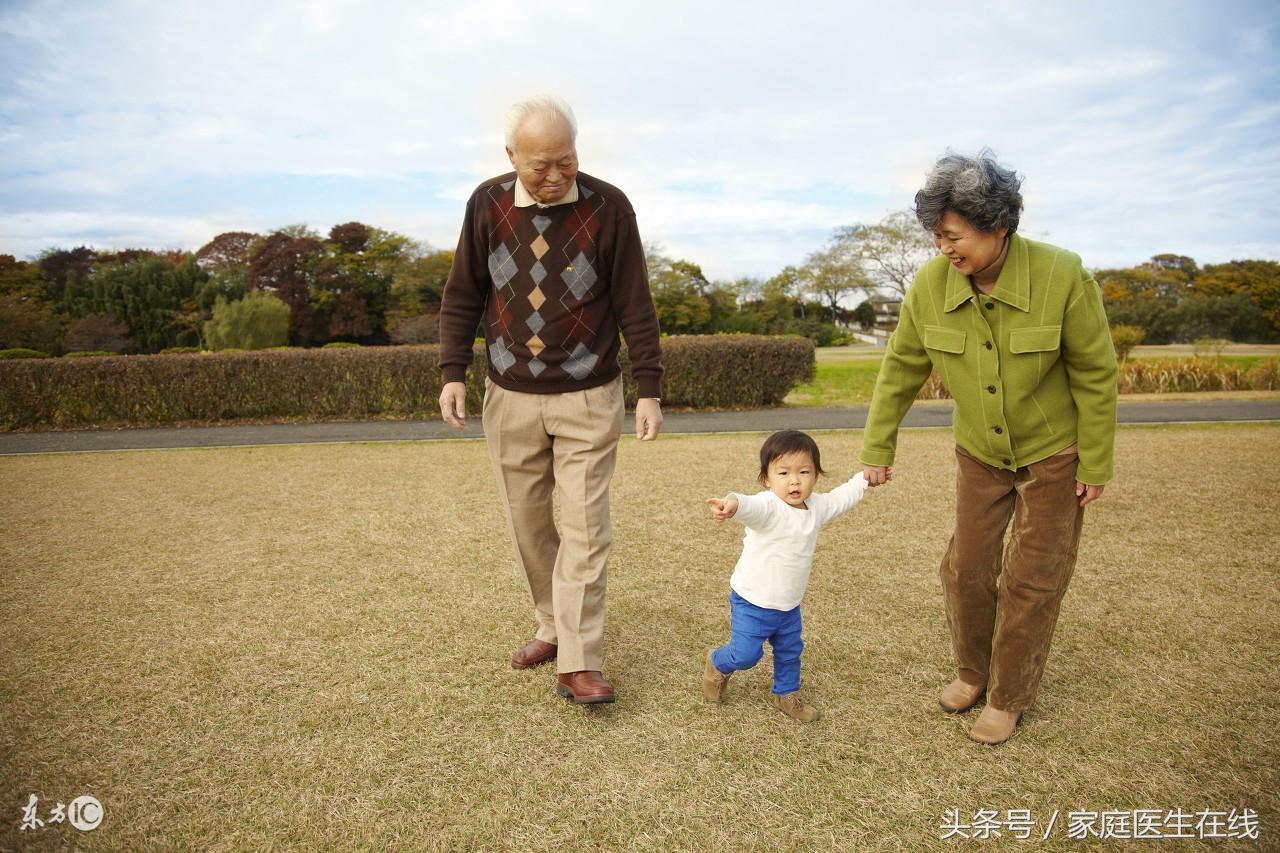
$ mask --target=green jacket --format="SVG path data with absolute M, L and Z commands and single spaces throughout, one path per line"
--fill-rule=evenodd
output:
M 889 466 L 894 460 L 899 424 L 935 367 L 956 402 L 952 426 L 957 444 L 991 466 L 1012 470 L 1042 460 L 1076 443 L 1079 455 L 1077 481 L 1090 485 L 1104 485 L 1113 477 L 1118 368 L 1099 287 L 1074 253 L 1012 234 L 1005 262 L 991 295 L 977 295 L 966 277 L 958 273 L 946 258 L 938 255 L 921 267 L 905 297 L 898 326 L 890 339 L 873 394 L 860 459 L 867 465 Z

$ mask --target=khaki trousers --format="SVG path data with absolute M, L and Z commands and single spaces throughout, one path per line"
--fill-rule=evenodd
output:
M 623 384 L 620 377 L 609 384 L 581 391 L 552 394 L 513 393 L 487 381 L 483 410 L 483 425 L 509 532 L 534 605 L 538 639 L 558 645 L 557 668 L 560 673 L 602 669 L 607 561 L 611 545 L 609 490 L 623 418 Z M 553 513 L 553 490 L 559 493 L 559 531 Z
M 1034 702 L 1064 596 L 1075 566 L 1084 512 L 1075 493 L 1078 455 L 1072 449 L 1011 472 L 987 465 L 957 446 L 956 526 L 940 567 L 946 615 L 957 660 L 959 677 L 970 684 L 987 683 L 989 704 L 1000 710 L 1013 712 L 1028 709 Z M 1012 521 L 1007 544 L 1004 536 Z

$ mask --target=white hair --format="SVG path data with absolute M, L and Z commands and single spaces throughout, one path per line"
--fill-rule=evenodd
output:
M 576 142 L 577 124 L 572 108 L 562 97 L 548 94 L 530 97 L 513 104 L 505 113 L 505 146 L 512 151 L 516 151 L 516 135 L 527 119 L 535 115 L 548 119 L 564 121 L 570 129 L 572 141 Z

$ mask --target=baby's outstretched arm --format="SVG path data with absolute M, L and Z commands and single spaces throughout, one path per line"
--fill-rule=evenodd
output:
M 710 498 L 705 501 L 710 507 L 711 514 L 716 521 L 721 522 L 734 516 L 738 508 L 738 500 L 734 495 L 730 494 L 724 498 Z

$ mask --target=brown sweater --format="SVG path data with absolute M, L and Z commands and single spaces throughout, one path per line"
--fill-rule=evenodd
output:
M 662 371 L 659 329 L 634 211 L 622 191 L 582 172 L 576 176 L 581 198 L 577 202 L 547 207 L 514 205 L 515 172 L 484 181 L 471 196 L 440 312 L 440 360 L 443 382 L 464 381 L 478 325 L 483 321 L 489 378 L 504 389 L 536 393 L 559 393 L 603 385 L 619 375 L 620 332 L 625 338 L 639 397 L 659 397 Z

